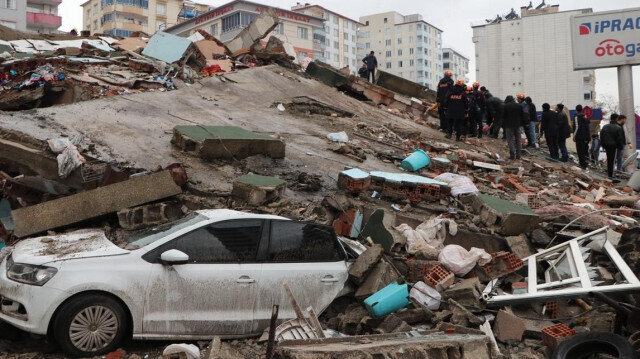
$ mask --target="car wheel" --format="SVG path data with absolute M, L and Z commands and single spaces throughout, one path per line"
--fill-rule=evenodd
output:
M 575 335 L 562 341 L 557 348 L 550 359 L 576 359 L 599 358 L 598 354 L 604 354 L 614 358 L 623 359 L 637 359 L 633 346 L 622 336 L 606 332 L 589 332 Z
M 127 329 L 126 314 L 122 305 L 112 298 L 102 295 L 92 294 L 75 298 L 63 305 L 55 319 L 53 330 L 55 339 L 64 351 L 74 356 L 83 357 L 91 357 L 101 355 L 112 351 L 118 348 L 124 337 Z

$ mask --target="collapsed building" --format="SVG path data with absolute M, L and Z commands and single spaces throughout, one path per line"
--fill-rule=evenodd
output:
M 270 337 L 258 342 L 213 340 L 209 357 L 250 357 L 317 358 L 354 356 L 438 358 L 541 358 L 592 342 L 597 335 L 618 351 L 630 350 L 615 338 L 630 339 L 628 345 L 639 349 L 637 312 L 640 263 L 636 214 L 640 196 L 633 184 L 615 184 L 594 172 L 588 174 L 571 165 L 554 162 L 533 151 L 521 163 L 506 163 L 501 154 L 507 151 L 502 141 L 470 139 L 458 144 L 441 138 L 431 107 L 435 94 L 416 84 L 384 73 L 374 84 L 316 61 L 302 69 L 275 39 L 263 48 L 258 37 L 240 33 L 235 51 L 203 31 L 188 40 L 161 33 L 150 37 L 83 39 L 71 44 L 53 40 L 13 40 L 0 43 L 8 54 L 0 65 L 3 76 L 0 121 L 0 236 L 8 247 L 26 238 L 46 234 L 48 238 L 82 228 L 101 228 L 112 242 L 125 246 L 128 232 L 167 223 L 200 208 L 225 208 L 277 215 L 331 226 L 346 248 L 355 254 L 349 272 L 349 294 L 338 298 L 324 313 L 302 312 L 309 304 L 285 287 L 291 301 L 276 304 L 283 308 L 298 308 L 296 320 L 283 323 L 274 318 Z M 78 92 L 95 93 L 78 101 Z

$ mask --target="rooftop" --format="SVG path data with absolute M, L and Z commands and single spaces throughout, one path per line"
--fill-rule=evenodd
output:
M 323 6 L 317 5 L 306 4 L 299 7 L 296 6 L 292 7 L 292 11 L 296 12 L 300 10 L 303 10 L 311 8 L 318 8 L 330 13 L 341 18 L 354 22 L 360 25 L 364 25 L 364 24 L 358 21 L 345 16 L 328 9 L 324 8 Z

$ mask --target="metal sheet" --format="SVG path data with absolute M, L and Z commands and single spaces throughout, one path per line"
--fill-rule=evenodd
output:
M 178 61 L 182 58 L 189 47 L 192 43 L 190 40 L 159 31 L 152 36 L 142 53 L 143 55 L 169 63 L 173 63 Z

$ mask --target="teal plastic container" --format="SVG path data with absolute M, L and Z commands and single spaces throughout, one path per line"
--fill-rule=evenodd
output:
M 414 152 L 402 161 L 401 166 L 405 170 L 413 172 L 417 171 L 422 168 L 428 166 L 431 162 L 429 155 L 424 151 L 420 149 L 416 149 Z
M 374 317 L 381 317 L 394 312 L 410 304 L 409 297 L 409 291 L 407 283 L 401 285 L 396 282 L 392 283 L 365 299 L 364 303 L 370 314 Z

